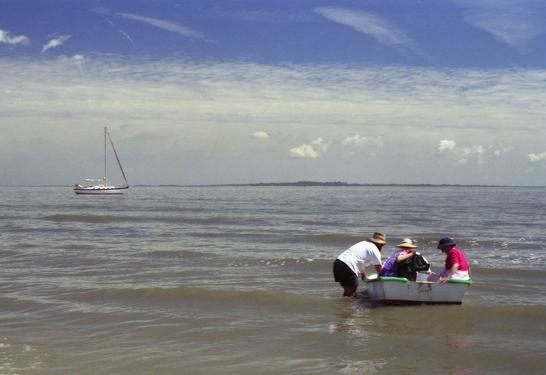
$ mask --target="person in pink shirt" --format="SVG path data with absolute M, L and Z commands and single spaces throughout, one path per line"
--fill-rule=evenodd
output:
M 446 258 L 444 268 L 439 275 L 435 274 L 429 277 L 429 281 L 438 281 L 441 283 L 445 283 L 450 278 L 454 279 L 467 280 L 471 278 L 470 267 L 467 258 L 463 251 L 456 247 L 455 242 L 450 237 L 445 237 L 440 240 L 437 248 L 446 254 Z

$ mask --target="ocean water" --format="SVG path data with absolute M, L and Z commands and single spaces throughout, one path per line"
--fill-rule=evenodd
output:
M 544 374 L 546 363 L 546 188 L 502 187 L 447 187 L 366 186 L 362 187 L 134 187 L 124 196 L 76 196 L 69 187 L 0 187 L 0 374 L 468 374 Z M 438 270 L 445 259 L 436 247 L 439 238 L 450 234 L 466 253 L 472 266 L 474 283 L 460 306 L 382 306 L 369 302 L 363 284 L 358 299 L 341 297 L 342 289 L 332 280 L 331 264 L 339 253 L 377 230 L 387 232 L 389 243 L 382 251 L 384 260 L 403 236 L 417 239 L 421 251 Z

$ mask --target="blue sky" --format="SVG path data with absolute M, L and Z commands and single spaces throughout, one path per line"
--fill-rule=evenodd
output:
M 67 184 L 102 174 L 102 128 L 108 124 L 132 184 L 203 184 L 311 180 L 373 183 L 546 184 L 546 22 L 546 1 L 465 0 L 393 1 L 16 1 L 0 0 L 0 130 L 0 184 Z

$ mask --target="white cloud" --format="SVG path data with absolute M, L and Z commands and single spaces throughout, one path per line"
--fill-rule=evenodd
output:
M 539 153 L 531 153 L 527 155 L 529 162 L 534 163 L 541 161 L 546 159 L 546 150 L 545 152 Z
M 440 141 L 437 147 L 437 154 L 441 155 L 444 154 L 451 152 L 455 149 L 456 145 L 456 142 L 452 140 L 445 139 Z
M 253 135 L 254 138 L 259 139 L 266 139 L 270 138 L 270 136 L 267 132 L 263 131 L 256 131 Z
M 403 32 L 386 20 L 368 12 L 359 11 L 337 7 L 317 7 L 313 11 L 334 22 L 342 24 L 367 35 L 371 36 L 379 42 L 386 45 L 398 47 L 405 47 L 415 49 L 415 43 Z
M 7 31 L 0 29 L 0 43 L 4 43 L 12 45 L 22 44 L 25 45 L 30 43 L 30 39 L 27 37 L 23 35 L 11 36 L 11 33 Z
M 317 158 L 328 151 L 329 146 L 332 142 L 326 141 L 321 137 L 318 137 L 313 141 L 309 144 L 303 144 L 297 147 L 290 149 L 290 154 L 292 157 L 303 158 L 309 158 L 313 159 Z
M 50 49 L 58 47 L 64 44 L 67 40 L 71 38 L 71 36 L 69 35 L 62 35 L 57 38 L 52 39 L 42 47 L 42 53 Z
M 528 41 L 544 32 L 546 28 L 543 17 L 544 5 L 539 2 L 531 0 L 454 0 L 463 7 L 463 13 L 465 20 L 476 27 L 481 29 L 495 36 L 495 37 L 511 46 L 519 49 L 525 46 Z
M 204 38 L 204 34 L 200 32 L 173 22 L 165 20 L 148 17 L 135 14 L 125 13 L 117 13 L 116 15 L 120 17 L 128 19 L 145 23 L 161 29 L 179 34 L 188 37 L 196 39 L 200 39 Z
M 303 158 L 310 158 L 314 159 L 319 157 L 319 154 L 311 145 L 305 144 L 300 145 L 300 146 L 290 149 L 290 154 L 292 157 Z

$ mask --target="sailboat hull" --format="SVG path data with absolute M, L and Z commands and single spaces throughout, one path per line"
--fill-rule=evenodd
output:
M 84 194 L 91 195 L 120 195 L 124 193 L 124 190 L 128 190 L 128 187 L 110 186 L 84 186 L 82 187 L 76 187 L 73 189 L 76 194 L 80 195 Z

